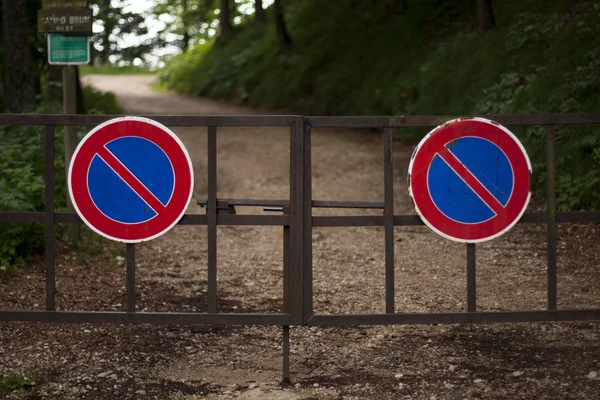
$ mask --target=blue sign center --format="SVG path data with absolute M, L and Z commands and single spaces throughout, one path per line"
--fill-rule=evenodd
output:
M 433 159 L 428 172 L 427 178 L 428 188 L 434 203 L 440 211 L 450 219 L 463 223 L 480 223 L 493 218 L 496 214 L 482 199 L 440 156 L 436 155 Z M 463 137 L 447 144 L 446 149 L 460 161 L 470 172 L 498 201 L 502 206 L 506 206 L 512 193 L 514 181 L 513 170 L 507 157 L 500 148 L 488 140 L 476 137 Z
M 106 160 L 95 154 L 88 171 L 87 181 L 91 198 L 98 209 L 109 218 L 122 223 L 141 223 L 154 218 L 157 214 L 139 194 L 135 192 L 129 184 L 119 176 Z M 154 196 L 165 206 L 169 203 L 173 193 L 175 180 L 173 167 L 169 159 L 162 149 L 152 142 L 140 137 L 131 136 L 116 139 L 106 144 L 105 148 L 117 158 L 148 190 Z

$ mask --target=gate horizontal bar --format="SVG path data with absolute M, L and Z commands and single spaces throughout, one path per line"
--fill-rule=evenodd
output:
M 204 324 L 253 325 L 284 325 L 292 323 L 289 314 L 229 313 L 208 314 L 202 313 L 158 312 L 139 312 L 135 313 L 119 312 L 69 311 L 0 311 L 0 321 L 43 322 L 78 323 L 106 323 L 129 324 L 179 324 L 183 325 Z
M 224 198 L 218 198 L 217 201 L 217 208 L 225 208 L 229 206 L 254 206 L 258 207 L 271 206 L 289 206 L 289 200 L 267 199 L 246 199 Z M 196 203 L 202 206 L 206 206 L 208 199 L 204 198 L 198 198 Z
M 345 208 L 368 209 L 384 209 L 384 202 L 351 201 L 342 201 L 320 200 L 312 200 L 312 207 L 319 208 Z
M 217 208 L 224 208 L 228 206 L 254 206 L 261 207 L 276 206 L 285 207 L 289 206 L 289 200 L 277 199 L 247 199 L 225 198 L 218 199 Z M 318 200 L 317 200 L 312 200 L 312 207 L 319 208 L 332 208 L 383 209 L 385 204 L 381 202 L 355 201 Z M 207 198 L 198 198 L 197 203 L 202 206 L 206 206 L 207 202 Z
M 141 117 L 148 118 L 169 126 L 289 126 L 299 117 L 286 115 L 242 116 L 236 116 L 228 115 L 224 116 L 208 115 L 150 115 Z M 123 115 L 96 115 L 54 114 L 0 114 L 0 125 L 18 125 L 81 126 L 95 126 L 112 119 L 123 117 Z
M 186 214 L 179 220 L 178 225 L 207 225 L 207 215 L 203 214 Z
M 289 226 L 290 222 L 290 219 L 288 215 L 217 215 L 217 225 L 231 225 L 240 226 L 244 225 L 249 226 Z
M 320 326 L 379 325 L 440 324 L 487 323 L 520 322 L 563 321 L 588 320 L 600 320 L 600 309 L 581 310 L 536 311 L 477 312 L 465 313 L 408 313 L 386 314 L 316 314 L 309 319 L 307 325 Z
M 79 224 L 84 222 L 82 220 L 77 213 L 71 212 L 59 212 L 55 213 L 55 223 Z
M 434 127 L 453 119 L 462 118 L 469 118 L 474 116 L 375 116 L 371 117 L 365 116 L 346 117 L 328 116 L 318 116 L 314 117 L 306 117 L 307 123 L 314 127 L 380 128 L 389 127 Z M 489 119 L 504 125 L 544 125 L 567 124 L 596 124 L 600 123 L 600 113 L 576 113 L 572 114 L 540 114 L 518 115 L 495 115 L 477 116 Z
M 372 226 L 384 226 L 384 216 L 316 216 L 312 218 L 314 227 Z M 561 212 L 557 213 L 557 223 L 579 223 L 600 222 L 600 211 L 576 211 L 572 212 Z M 420 226 L 424 224 L 418 215 L 394 215 L 394 226 Z M 518 223 L 546 223 L 546 214 L 542 212 L 524 214 Z
M 313 226 L 318 227 L 363 226 L 383 226 L 383 216 L 313 216 Z M 248 225 L 285 226 L 289 225 L 289 216 L 257 215 L 218 215 L 217 220 L 218 225 Z M 45 212 L 12 212 L 0 211 L 0 223 L 45 223 Z M 600 211 L 573 211 L 571 212 L 557 212 L 557 223 L 579 223 L 600 222 Z M 332 207 L 334 208 L 378 208 L 379 203 L 361 202 L 346 202 L 320 201 L 312 201 L 314 207 L 323 207 L 319 205 L 314 205 L 314 203 L 341 203 Z M 394 215 L 394 226 L 419 226 L 424 224 L 418 215 Z M 207 225 L 206 214 L 185 214 L 177 224 L 184 225 Z M 55 212 L 55 223 L 79 223 L 83 222 L 76 213 Z M 543 212 L 525 213 L 518 223 L 546 223 L 546 214 Z M 368 205 L 368 207 L 361 207 L 361 205 Z M 275 202 L 280 200 L 272 200 Z
M 312 223 L 313 227 L 336 227 L 353 226 L 357 227 L 374 226 L 384 226 L 384 218 L 382 214 L 381 216 L 312 216 Z
M 45 212 L 12 212 L 0 211 L 0 223 L 44 223 L 46 219 L 45 218 Z
M 579 223 L 600 222 L 600 211 L 573 211 L 569 212 L 556 212 L 556 219 L 558 223 Z M 546 219 L 547 217 L 545 212 L 538 212 L 534 213 L 525 213 L 518 223 L 546 223 Z
M 556 212 L 556 219 L 558 223 L 577 223 L 596 222 L 600 222 L 600 211 L 580 211 L 576 212 Z

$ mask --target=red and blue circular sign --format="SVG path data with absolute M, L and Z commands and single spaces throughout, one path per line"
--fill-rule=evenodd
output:
M 481 242 L 498 237 L 514 226 L 526 210 L 531 195 L 530 190 L 531 163 L 523 146 L 509 130 L 494 122 L 481 118 L 453 120 L 435 128 L 419 143 L 412 156 L 409 167 L 409 191 L 418 213 L 426 225 L 439 234 L 454 241 L 472 243 Z
M 128 243 L 135 243 L 153 239 L 170 230 L 185 213 L 193 192 L 193 173 L 191 159 L 183 144 L 175 134 L 163 125 L 149 119 L 137 117 L 124 117 L 107 121 L 90 131 L 79 144 L 73 156 L 68 175 L 68 188 L 75 210 L 86 224 L 97 233 L 110 239 Z

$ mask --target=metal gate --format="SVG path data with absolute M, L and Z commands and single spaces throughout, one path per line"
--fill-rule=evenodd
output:
M 289 325 L 314 325 L 328 326 L 512 322 L 555 321 L 600 319 L 600 309 L 558 310 L 557 305 L 556 274 L 556 227 L 558 223 L 600 222 L 600 211 L 572 212 L 556 212 L 555 191 L 555 125 L 600 124 L 600 114 L 572 114 L 485 116 L 503 125 L 544 126 L 546 134 L 546 194 L 547 212 L 525 213 L 518 223 L 545 223 L 547 227 L 547 310 L 478 313 L 476 291 L 476 244 L 466 244 L 467 308 L 465 312 L 443 313 L 402 313 L 394 305 L 394 227 L 424 225 L 418 215 L 393 215 L 392 129 L 406 127 L 434 127 L 456 117 L 441 116 L 352 117 L 254 116 L 154 116 L 148 117 L 168 126 L 207 126 L 208 199 L 198 199 L 198 203 L 206 207 L 206 215 L 186 214 L 178 223 L 182 225 L 204 225 L 208 227 L 208 313 L 172 312 L 135 312 L 135 244 L 126 244 L 126 276 L 127 308 L 125 312 L 57 311 L 55 307 L 55 243 L 54 228 L 57 223 L 77 224 L 82 222 L 76 213 L 54 212 L 54 138 L 56 125 L 95 126 L 116 116 L 66 115 L 0 115 L 0 125 L 32 125 L 45 126 L 45 212 L 0 212 L 0 223 L 45 223 L 45 258 L 46 292 L 45 311 L 17 310 L 0 310 L 0 321 L 111 323 L 254 325 L 268 325 L 283 326 L 283 379 L 289 381 Z M 386 314 L 313 314 L 312 227 L 360 227 L 383 226 L 385 233 L 385 288 Z M 284 313 L 220 313 L 217 307 L 217 225 L 282 226 L 284 239 Z M 289 127 L 290 141 L 290 191 L 288 199 L 217 199 L 217 129 L 226 126 L 274 126 Z M 383 128 L 384 184 L 384 198 L 381 202 L 313 200 L 311 192 L 311 129 L 330 128 Z M 312 216 L 312 208 L 380 209 L 384 215 L 354 216 Z M 268 211 L 279 211 L 284 215 L 238 215 L 232 212 L 236 206 L 262 206 Z

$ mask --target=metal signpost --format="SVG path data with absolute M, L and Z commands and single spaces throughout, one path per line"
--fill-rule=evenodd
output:
M 48 61 L 50 65 L 63 65 L 63 113 L 68 114 L 77 114 L 76 90 L 77 86 L 76 70 L 73 65 L 89 64 L 90 60 L 90 49 L 89 38 L 92 34 L 93 15 L 91 10 L 88 6 L 88 0 L 42 0 L 42 8 L 38 12 L 38 32 L 48 34 Z M 64 135 L 65 168 L 69 165 L 78 140 L 76 128 L 72 126 L 64 126 Z M 79 229 L 77 225 L 68 228 L 68 233 L 71 240 L 76 240 L 79 235 Z M 70 197 L 67 196 L 67 207 L 69 211 L 73 211 Z
M 409 190 L 417 211 L 427 225 L 437 233 L 449 239 L 460 242 L 474 243 L 493 239 L 508 231 L 520 218 L 526 210 L 530 197 L 530 185 L 531 163 L 522 145 L 509 130 L 491 121 L 480 118 L 452 120 L 436 128 L 419 143 L 409 164 Z
M 192 195 L 193 185 L 193 174 L 191 160 L 183 144 L 171 130 L 156 122 L 145 118 L 133 117 L 124 117 L 108 121 L 93 129 L 81 142 L 75 152 L 69 169 L 68 180 L 69 193 L 76 211 L 89 227 L 101 235 L 113 240 L 128 243 L 137 243 L 158 237 L 173 227 L 185 213 Z

